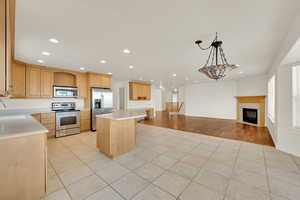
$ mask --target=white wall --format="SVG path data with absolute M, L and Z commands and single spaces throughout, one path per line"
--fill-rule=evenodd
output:
M 237 96 L 260 96 L 267 95 L 267 80 L 268 80 L 266 75 L 258 75 L 260 76 L 256 76 L 246 77 L 241 79 L 237 81 Z
M 237 89 L 235 81 L 221 81 L 214 83 L 207 83 L 195 84 L 189 85 L 185 87 L 185 113 L 186 115 L 206 117 L 217 118 L 232 119 L 236 119 L 236 100 L 235 98 Z
M 276 56 L 274 57 L 272 65 L 268 73 L 268 77 L 271 77 L 274 73 L 276 76 L 276 92 L 275 105 L 276 103 L 275 112 L 276 114 L 275 119 L 275 123 L 272 123 L 268 118 L 267 122 L 267 126 L 276 144 L 276 148 L 286 152 L 291 153 L 295 155 L 300 156 L 300 130 L 292 127 L 292 82 L 291 65 L 281 65 L 282 61 L 288 53 L 299 38 L 300 34 L 300 13 L 298 13 L 294 20 L 291 24 L 291 28 L 287 32 L 286 38 L 282 42 L 281 47 L 278 52 Z
M 292 91 L 292 66 L 282 66 L 278 68 L 276 75 L 277 77 L 277 84 L 276 92 L 279 94 L 276 96 L 277 104 L 277 114 L 276 118 L 277 134 L 277 148 L 284 151 L 300 156 L 300 128 L 293 128 L 293 123 Z

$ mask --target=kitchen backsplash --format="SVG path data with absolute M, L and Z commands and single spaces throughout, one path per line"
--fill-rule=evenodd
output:
M 78 109 L 82 109 L 84 106 L 84 101 L 83 99 L 69 98 L 63 98 L 43 99 L 14 99 L 2 98 L 2 100 L 5 104 L 7 108 L 5 109 L 22 109 L 41 108 L 51 108 L 51 103 L 54 102 L 75 102 L 76 104 L 76 108 Z M 3 106 L 0 102 L 0 110 L 5 108 Z

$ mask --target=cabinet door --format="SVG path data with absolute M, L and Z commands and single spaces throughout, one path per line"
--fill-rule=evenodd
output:
M 24 63 L 18 62 L 14 62 L 12 66 L 12 76 L 11 81 L 12 79 L 12 97 L 17 98 L 23 98 L 26 96 L 25 91 L 25 86 L 26 82 L 25 80 L 26 68 L 26 64 Z
M 111 87 L 111 76 L 104 75 L 100 75 L 99 78 L 100 78 L 100 82 L 101 88 L 106 88 L 110 89 Z
M 26 69 L 26 95 L 27 97 L 38 98 L 41 96 L 41 72 L 40 68 L 29 66 L 27 66 Z
M 88 98 L 88 92 L 87 79 L 87 75 L 85 74 L 77 74 L 76 81 L 77 83 L 76 84 L 79 90 L 79 98 Z
M 151 100 L 151 85 L 147 85 L 146 89 L 145 87 L 146 91 L 146 100 Z
M 2 0 L 0 2 L 0 96 L 5 94 L 6 88 L 6 48 L 6 41 L 5 43 L 6 37 L 6 32 L 5 11 L 5 2 L 6 1 Z
M 52 98 L 53 94 L 53 72 L 49 70 L 41 70 L 41 97 L 46 98 Z
M 132 83 L 132 99 L 130 100 L 138 100 L 139 98 L 139 85 L 135 83 Z

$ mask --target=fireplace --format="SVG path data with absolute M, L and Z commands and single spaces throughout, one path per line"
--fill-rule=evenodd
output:
M 258 124 L 258 110 L 256 109 L 248 108 L 244 108 L 242 109 L 243 113 L 243 121 L 248 123 L 257 124 Z
M 265 127 L 265 96 L 238 96 L 236 97 L 237 101 L 237 121 L 241 123 L 246 123 L 250 125 L 261 127 Z

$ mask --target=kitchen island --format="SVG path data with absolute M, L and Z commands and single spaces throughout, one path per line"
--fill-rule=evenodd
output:
M 144 110 L 119 110 L 109 114 L 96 115 L 97 142 L 97 146 L 100 151 L 109 157 L 114 158 L 129 152 L 133 149 L 135 144 L 136 128 L 136 123 L 137 119 L 141 119 L 147 116 Z

